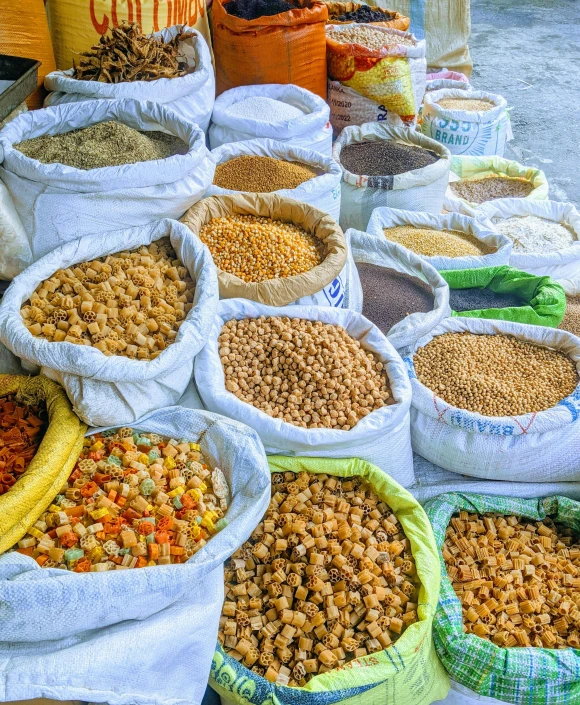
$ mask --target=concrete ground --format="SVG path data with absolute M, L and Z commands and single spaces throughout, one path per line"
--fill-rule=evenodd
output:
M 472 34 L 469 43 L 474 65 L 472 82 L 475 87 L 503 95 L 511 108 L 511 118 L 514 135 L 505 156 L 544 170 L 550 186 L 551 200 L 570 201 L 580 206 L 580 2 L 576 0 L 525 0 L 471 0 Z

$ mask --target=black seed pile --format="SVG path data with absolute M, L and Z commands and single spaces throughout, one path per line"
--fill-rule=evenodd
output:
M 396 18 L 396 14 L 387 12 L 383 12 L 367 5 L 363 5 L 356 10 L 349 12 L 347 12 L 335 18 L 330 18 L 342 22 L 368 23 L 389 21 Z
M 404 145 L 391 140 L 383 140 L 381 141 L 368 141 L 350 144 L 342 148 L 340 155 L 340 162 L 346 170 L 356 175 L 377 176 L 395 175 L 425 167 L 438 161 L 439 157 L 429 150 L 420 147 Z
M 251 20 L 266 16 L 271 16 L 279 14 L 295 9 L 295 6 L 283 0 L 232 0 L 224 5 L 228 14 L 247 20 Z
M 420 279 L 392 269 L 365 263 L 356 263 L 357 268 L 361 282 L 363 293 L 363 315 L 374 323 L 386 335 L 394 325 L 410 314 L 418 312 L 428 312 L 434 309 L 434 296 L 430 286 Z
M 527 304 L 520 298 L 512 294 L 503 294 L 494 292 L 488 288 L 470 288 L 468 289 L 450 289 L 450 306 L 455 312 L 460 312 L 492 308 L 520 307 Z

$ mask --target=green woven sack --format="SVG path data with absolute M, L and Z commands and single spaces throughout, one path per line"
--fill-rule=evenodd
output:
M 556 281 L 547 276 L 537 276 L 516 269 L 507 265 L 502 266 L 459 270 L 448 270 L 440 272 L 449 285 L 450 289 L 488 288 L 495 293 L 515 295 L 522 300 L 522 305 L 517 307 L 491 308 L 458 312 L 452 311 L 453 316 L 502 320 L 557 328 L 564 316 L 566 307 L 566 298 L 564 290 Z
M 517 705 L 578 705 L 580 701 L 580 650 L 571 648 L 559 650 L 531 647 L 500 647 L 473 634 L 464 634 L 462 626 L 462 608 L 447 575 L 441 552 L 446 530 L 452 515 L 464 509 L 471 513 L 491 512 L 521 516 L 538 521 L 548 516 L 580 533 L 580 503 L 561 496 L 532 500 L 465 493 L 448 493 L 428 502 L 425 507 L 434 531 L 442 568 L 441 591 L 434 622 L 434 639 L 437 652 L 447 671 L 453 680 L 481 695 Z
M 224 702 L 240 705 L 330 705 L 339 702 L 344 705 L 427 705 L 446 696 L 449 689 L 449 680 L 436 654 L 432 638 L 432 618 L 436 608 L 439 592 L 440 570 L 434 538 L 425 512 L 411 494 L 374 465 L 359 459 L 339 459 L 269 456 L 270 472 L 296 472 L 325 473 L 342 477 L 360 476 L 366 478 L 380 498 L 387 502 L 400 521 L 411 544 L 421 584 L 418 608 L 419 621 L 409 626 L 398 640 L 387 649 L 350 662 L 344 666 L 314 677 L 302 688 L 274 685 L 229 656 L 219 645 L 214 656 L 210 679 L 210 686 L 218 692 Z

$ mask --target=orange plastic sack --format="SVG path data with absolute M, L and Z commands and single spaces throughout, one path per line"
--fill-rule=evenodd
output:
M 331 0 L 326 0 L 329 13 L 329 23 L 334 24 L 350 24 L 353 22 L 343 22 L 336 19 L 340 16 L 346 13 L 355 11 L 361 7 L 362 3 L 350 2 L 335 2 Z M 394 10 L 390 10 L 379 7 L 374 7 L 387 15 L 396 15 L 393 19 L 369 23 L 370 24 L 397 29 L 403 31 L 407 31 L 410 25 L 410 18 L 400 14 Z
M 319 0 L 314 0 L 308 6 L 277 15 L 263 17 L 248 21 L 226 13 L 222 0 L 213 0 L 213 38 L 216 69 L 216 91 L 218 95 L 234 87 L 259 84 L 294 84 L 315 93 L 326 100 L 326 48 L 325 29 L 328 13 L 327 5 Z
M 29 108 L 41 108 L 46 92 L 43 87 L 44 77 L 50 72 L 55 70 L 55 61 L 43 0 L 4 0 L 0 5 L 0 54 L 4 54 L 34 59 L 41 62 L 38 72 L 37 89 L 26 101 Z

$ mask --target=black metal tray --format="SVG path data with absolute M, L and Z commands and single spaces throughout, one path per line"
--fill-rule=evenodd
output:
M 14 110 L 32 93 L 36 90 L 37 84 L 38 67 L 41 65 L 41 62 L 31 59 L 0 54 L 0 80 L 11 80 L 15 82 L 5 90 L 0 93 L 0 121 L 4 120 L 10 113 Z

